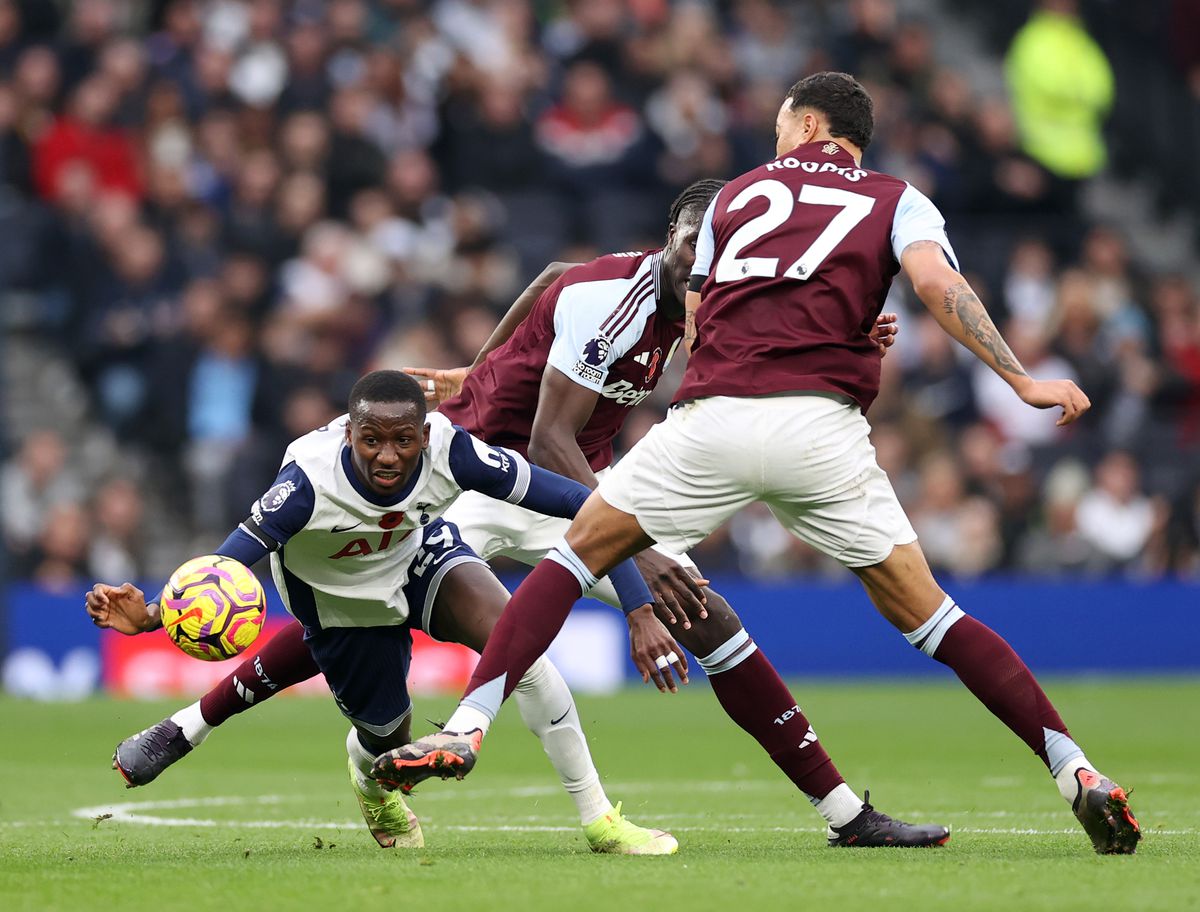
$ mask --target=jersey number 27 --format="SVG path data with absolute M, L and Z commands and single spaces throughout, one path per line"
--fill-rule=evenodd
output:
M 834 207 L 838 210 L 831 220 L 806 250 L 782 272 L 782 277 L 804 281 L 811 277 L 837 245 L 873 210 L 875 198 L 840 189 L 806 184 L 801 186 L 797 198 L 782 181 L 768 179 L 753 183 L 736 195 L 726 209 L 731 212 L 743 209 L 753 198 L 764 197 L 768 204 L 767 210 L 738 228 L 730 238 L 716 266 L 715 281 L 719 283 L 738 281 L 750 277 L 774 277 L 779 275 L 779 259 L 775 257 L 741 257 L 740 252 L 780 226 L 792 215 L 796 203 Z

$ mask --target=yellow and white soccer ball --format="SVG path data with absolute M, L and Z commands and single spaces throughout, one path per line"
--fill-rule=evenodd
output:
M 164 588 L 159 602 L 161 619 L 167 634 L 177 647 L 190 656 L 207 661 L 218 661 L 232 658 L 250 646 L 259 635 L 265 615 L 265 593 L 255 575 L 243 564 L 231 558 L 218 555 L 206 555 L 189 560 L 174 572 Z

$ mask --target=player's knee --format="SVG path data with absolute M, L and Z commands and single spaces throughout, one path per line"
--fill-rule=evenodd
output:
M 704 588 L 707 617 L 702 620 L 695 610 L 688 611 L 692 626 L 685 631 L 677 624 L 669 627 L 677 641 L 697 657 L 706 656 L 716 650 L 742 630 L 742 624 L 736 613 L 722 596 L 709 588 Z

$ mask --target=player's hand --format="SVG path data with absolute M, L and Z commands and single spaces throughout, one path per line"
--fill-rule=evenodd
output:
M 418 380 L 424 392 L 428 408 L 435 408 L 442 402 L 446 401 L 459 393 L 471 368 L 465 367 L 442 370 L 410 367 L 403 367 L 403 371 Z
M 655 615 L 652 607 L 648 604 L 629 613 L 627 619 L 630 629 L 631 656 L 645 684 L 652 680 L 660 691 L 676 693 L 678 689 L 671 672 L 673 667 L 681 684 L 688 684 L 686 659 L 682 650 Z
M 695 576 L 684 566 L 652 549 L 647 549 L 634 557 L 635 563 L 655 599 L 658 616 L 671 624 L 681 623 L 684 630 L 691 628 L 691 615 L 701 619 L 707 618 L 703 588 L 710 581 Z
M 1039 381 L 1031 379 L 1016 390 L 1022 401 L 1037 408 L 1044 409 L 1060 406 L 1064 411 L 1056 424 L 1061 427 L 1073 422 L 1085 413 L 1091 406 L 1090 400 L 1075 383 L 1069 380 L 1057 380 Z
M 869 336 L 879 349 L 881 356 L 886 356 L 888 350 L 895 342 L 899 331 L 898 314 L 894 313 L 881 313 L 877 318 L 874 326 Z
M 118 587 L 97 583 L 87 594 L 85 600 L 86 611 L 97 627 L 111 629 L 126 635 L 134 635 L 155 629 L 160 623 L 158 614 L 147 605 L 143 592 L 132 584 L 127 582 Z

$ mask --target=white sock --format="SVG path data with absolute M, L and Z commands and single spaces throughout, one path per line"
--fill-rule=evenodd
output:
M 515 699 L 524 723 L 540 740 L 564 787 L 575 803 L 583 825 L 587 825 L 613 809 L 605 793 L 590 755 L 573 698 L 560 673 L 546 657 L 542 655 L 528 670 L 515 689 Z
M 1054 777 L 1058 789 L 1063 798 L 1069 803 L 1073 803 L 1078 793 L 1078 786 L 1075 776 L 1076 771 L 1083 768 L 1095 771 L 1095 767 L 1091 764 L 1085 756 L 1081 754 L 1067 762 Z
M 194 747 L 198 747 L 215 728 L 206 723 L 201 712 L 199 700 L 173 714 L 170 719 L 182 729 L 186 739 Z
M 388 792 L 370 774 L 376 757 L 364 747 L 359 740 L 357 730 L 352 726 L 346 738 L 347 752 L 355 771 L 355 778 L 359 788 L 368 796 L 379 799 L 385 798 Z
M 853 820 L 863 809 L 864 801 L 844 782 L 836 787 L 822 799 L 813 802 L 815 807 L 830 827 L 841 827 Z
M 489 729 L 492 719 L 481 710 L 473 706 L 460 704 L 445 724 L 443 731 L 458 733 L 465 733 L 478 729 L 486 736 Z

